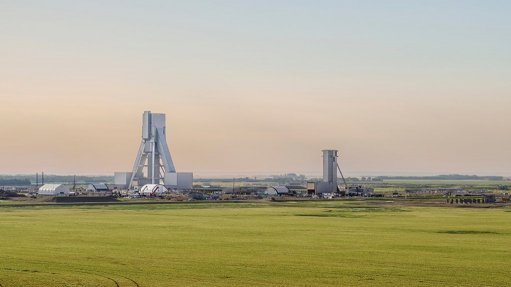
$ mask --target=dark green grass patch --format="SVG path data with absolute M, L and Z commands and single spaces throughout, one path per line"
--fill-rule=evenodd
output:
M 471 230 L 446 230 L 444 231 L 439 231 L 436 233 L 449 234 L 468 234 L 466 235 L 473 234 L 490 234 L 494 235 L 499 234 L 503 234 L 498 232 L 493 231 L 489 231 Z
M 313 217 L 332 217 L 351 218 L 360 218 L 364 216 L 365 215 L 346 213 L 312 213 L 308 214 L 296 214 L 296 216 Z
M 408 210 L 400 208 L 379 207 L 363 206 L 365 207 L 342 206 L 336 207 L 331 207 L 332 209 L 323 210 L 319 212 L 307 213 L 300 213 L 295 215 L 298 216 L 323 217 L 330 217 L 353 218 L 359 218 L 374 214 L 389 213 L 400 212 L 404 212 Z

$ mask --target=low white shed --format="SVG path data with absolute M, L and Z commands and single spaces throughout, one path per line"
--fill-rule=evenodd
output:
M 38 191 L 37 195 L 57 196 L 69 196 L 70 192 L 69 188 L 68 188 L 62 184 L 46 184 L 42 186 L 41 186 Z

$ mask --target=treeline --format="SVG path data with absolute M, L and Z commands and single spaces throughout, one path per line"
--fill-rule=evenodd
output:
M 76 179 L 76 183 L 112 183 L 113 181 L 113 176 L 78 176 L 77 174 Z M 45 173 L 44 178 L 44 182 L 47 183 L 73 183 L 75 179 L 73 175 L 46 175 Z M 39 184 L 41 181 L 41 175 L 39 175 Z
M 383 180 L 493 180 L 497 181 L 500 180 L 504 180 L 505 178 L 501 176 L 485 176 L 469 175 L 465 175 L 453 174 L 451 175 L 447 175 L 425 176 L 379 176 L 376 178 Z
M 31 184 L 30 180 L 26 179 L 19 179 L 13 178 L 11 179 L 0 179 L 0 186 L 27 186 L 31 185 Z
M 258 179 L 251 177 L 239 177 L 235 178 L 199 178 L 195 179 L 195 181 L 206 182 L 223 182 L 221 183 L 237 181 L 238 182 L 260 182 L 269 179 Z
M 0 175 L 0 185 L 18 186 L 35 184 L 36 183 L 41 184 L 42 180 L 41 178 L 41 174 L 39 174 L 39 178 L 37 180 L 35 174 L 31 175 Z M 76 179 L 76 184 L 95 183 L 113 183 L 113 176 L 78 176 L 77 174 Z M 44 183 L 65 183 L 69 184 L 74 182 L 75 176 L 71 175 L 56 175 L 44 174 Z

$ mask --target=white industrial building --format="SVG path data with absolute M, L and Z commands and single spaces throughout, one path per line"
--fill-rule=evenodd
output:
M 168 191 L 163 185 L 157 184 L 146 184 L 139 190 L 139 194 L 147 196 L 151 196 L 160 195 Z
M 38 189 L 38 195 L 53 196 L 69 196 L 70 192 L 69 188 L 61 184 L 45 184 Z
M 132 175 L 132 173 L 130 172 L 115 172 L 114 175 L 114 185 L 118 188 L 124 189 L 128 187 L 129 186 Z
M 166 187 L 177 189 L 191 189 L 193 186 L 193 173 L 185 172 L 180 172 L 176 173 L 166 173 L 164 179 L 164 183 Z

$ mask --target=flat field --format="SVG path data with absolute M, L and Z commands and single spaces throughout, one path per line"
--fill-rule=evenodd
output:
M 221 286 L 511 286 L 511 208 L 414 207 L 383 201 L 310 201 L 306 202 L 206 203 L 82 206 L 48 206 L 0 207 L 0 286 Z

